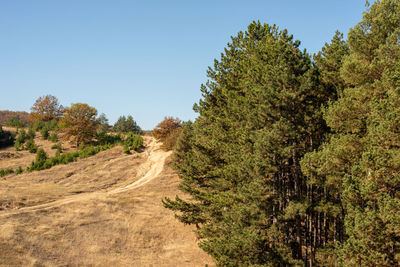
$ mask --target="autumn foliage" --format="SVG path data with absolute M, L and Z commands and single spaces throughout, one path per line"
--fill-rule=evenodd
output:
M 162 142 L 163 142 L 163 149 L 165 150 L 169 150 L 173 149 L 180 132 L 181 124 L 181 120 L 177 118 L 169 117 L 165 117 L 163 121 L 162 121 L 154 128 L 152 133 L 153 137 Z
M 54 119 L 58 120 L 62 115 L 63 113 L 63 107 L 58 101 L 57 97 L 50 95 L 44 95 L 46 96 L 39 97 L 35 102 L 31 108 L 31 112 L 28 118 L 30 124 L 32 124 L 38 120 L 45 121 L 50 121 Z
M 169 117 L 165 117 L 163 121 L 162 121 L 153 129 L 153 133 L 152 133 L 155 138 L 162 141 L 175 129 L 179 128 L 181 125 L 181 120 L 177 118 Z
M 97 114 L 97 110 L 87 104 L 83 103 L 76 103 L 71 105 L 71 107 L 65 108 L 60 124 L 62 130 L 65 134 L 65 138 L 72 138 L 76 142 L 77 146 L 82 143 L 86 144 L 91 141 L 95 138 L 98 124 L 98 120 L 96 118 Z

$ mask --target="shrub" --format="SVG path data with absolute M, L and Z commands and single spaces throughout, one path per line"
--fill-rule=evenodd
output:
M 143 138 L 139 135 L 135 134 L 131 132 L 132 133 L 129 133 L 124 141 L 124 146 L 126 146 L 130 148 L 132 150 L 136 150 L 140 147 L 142 146 L 143 142 Z
M 50 163 L 47 161 L 48 157 L 45 151 L 41 148 L 40 147 L 37 151 L 35 161 L 32 161 L 31 165 L 27 170 L 29 171 L 46 169 L 51 167 Z
M 55 119 L 52 120 L 45 123 L 47 127 L 49 130 L 53 130 L 58 129 L 58 121 Z
M 28 138 L 26 133 L 24 129 L 21 129 L 18 133 L 16 140 L 17 141 L 21 142 L 19 143 L 24 143 L 27 138 Z
M 169 150 L 173 150 L 177 141 L 178 138 L 181 132 L 181 128 L 175 128 L 177 129 L 173 129 L 164 139 L 162 146 L 161 145 L 162 149 L 163 149 L 167 151 Z
M 14 145 L 16 151 L 19 151 L 23 149 L 23 145 L 28 137 L 24 129 L 22 129 L 18 132 L 17 132 L 18 134 L 16 139 Z
M 58 141 L 57 133 L 54 132 L 50 135 L 49 140 L 55 143 Z
M 34 127 L 29 127 L 29 129 L 27 135 L 29 139 L 33 139 L 35 137 L 35 133 L 36 134 L 34 129 L 32 128 Z
M 97 139 L 98 144 L 102 145 L 109 144 L 115 144 L 123 142 L 120 134 L 108 134 L 104 132 L 102 132 L 98 134 Z
M 63 149 L 62 147 L 62 143 L 58 143 L 57 145 L 57 149 L 56 154 L 59 153 L 57 154 L 61 154 L 61 153 Z
M 45 127 L 45 122 L 44 122 L 40 120 L 36 120 L 33 124 L 32 127 L 36 133 L 36 131 L 40 131 L 41 129 Z
M 159 123 L 153 130 L 153 136 L 158 140 L 163 142 L 168 135 L 174 130 L 181 127 L 181 121 L 177 118 L 169 117 L 165 117 L 164 120 Z
M 30 167 L 27 168 L 27 171 L 31 172 L 31 171 L 51 168 L 53 166 L 61 164 L 67 164 L 74 161 L 78 158 L 83 158 L 91 156 L 96 154 L 101 151 L 106 150 L 113 146 L 110 144 L 98 146 L 87 146 L 78 151 L 66 153 L 61 154 L 61 144 L 59 144 L 59 148 L 57 149 L 56 156 L 49 159 L 43 149 L 38 149 L 36 160 L 32 162 Z
M 79 157 L 81 158 L 85 158 L 96 154 L 101 151 L 101 149 L 98 145 L 98 147 L 90 146 L 86 146 L 88 147 L 83 148 L 85 149 L 79 150 Z
M 123 153 L 127 154 L 131 154 L 129 146 L 125 145 L 124 144 L 124 148 Z
M 40 131 L 43 140 L 47 140 L 49 137 L 49 130 L 47 126 L 43 127 Z
M 48 157 L 45 151 L 43 150 L 45 149 L 40 148 L 37 150 L 36 157 L 36 162 L 42 162 L 46 161 L 46 160 Z
M 8 120 L 6 124 L 7 126 L 11 127 L 22 128 L 26 126 L 25 122 L 24 122 L 17 116 L 18 117 L 13 117 Z
M 35 144 L 33 139 L 29 139 L 27 143 L 25 145 L 25 149 L 29 151 L 31 153 L 35 153 L 37 152 L 37 148 L 36 144 Z
M 62 151 L 62 144 L 60 143 L 55 143 L 57 144 L 53 144 L 51 147 L 51 149 L 57 149 L 57 150 L 60 154 Z
M 22 144 L 17 140 L 16 142 L 15 140 L 14 147 L 16 151 L 21 151 L 22 149 Z
M 8 174 L 14 173 L 14 170 L 9 168 L 9 169 L 0 170 L 0 177 L 2 177 Z
M 165 117 L 163 121 L 162 121 L 157 125 L 153 131 L 152 135 L 159 141 L 163 142 L 162 148 L 165 150 L 172 150 L 174 147 L 177 139 L 181 130 L 181 121 L 177 118 L 169 117 Z
M 21 174 L 23 171 L 22 167 L 20 166 L 16 169 L 15 173 L 17 174 Z

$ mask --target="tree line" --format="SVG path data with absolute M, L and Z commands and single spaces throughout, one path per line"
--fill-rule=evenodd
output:
M 16 132 L 4 131 L 0 124 L 0 148 L 7 146 L 14 145 L 16 151 L 26 150 L 32 153 L 36 153 L 36 158 L 26 170 L 28 172 L 39 170 L 47 169 L 60 164 L 67 164 L 81 158 L 89 157 L 118 144 L 123 145 L 125 153 L 130 154 L 132 150 L 138 150 L 143 144 L 143 139 L 140 135 L 141 129 L 134 120 L 132 116 L 121 116 L 113 126 L 109 125 L 105 114 L 98 115 L 97 109 L 85 103 L 77 103 L 73 104 L 69 107 L 63 107 L 55 96 L 49 95 L 45 95 L 37 99 L 33 105 L 27 119 L 28 124 L 17 116 L 9 118 L 6 126 L 16 127 Z M 49 157 L 42 147 L 36 145 L 34 139 L 39 130 L 42 139 L 51 141 L 55 144 L 50 149 L 57 149 L 55 157 Z M 76 146 L 76 152 L 65 152 L 61 140 L 73 142 Z M 10 169 L 0 170 L 0 177 L 13 173 L 19 174 L 25 171 L 21 166 L 16 169 Z M 29 125 L 28 133 L 24 130 L 27 124 Z
M 141 134 L 141 129 L 131 115 L 125 116 L 121 116 L 113 126 L 109 125 L 106 115 L 103 113 L 99 115 L 97 109 L 85 103 L 75 103 L 68 107 L 64 107 L 59 103 L 58 98 L 52 95 L 46 95 L 38 98 L 34 103 L 29 114 L 22 119 L 18 115 L 10 117 L 5 124 L 10 127 L 23 128 L 28 125 L 35 132 L 40 131 L 45 140 L 50 137 L 48 132 L 52 130 L 57 130 L 63 133 L 65 138 L 76 143 L 77 148 L 81 144 L 87 144 L 98 138 L 103 138 L 107 132 L 128 133 Z
M 163 199 L 164 206 L 176 212 L 176 216 L 182 223 L 195 225 L 200 247 L 214 258 L 218 266 L 394 266 L 400 265 L 400 77 L 400 0 L 378 0 L 368 7 L 361 21 L 350 29 L 346 41 L 339 32 L 313 57 L 299 48 L 300 44 L 286 29 L 280 30 L 277 26 L 254 22 L 231 39 L 221 56 L 207 72 L 209 81 L 201 87 L 202 99 L 193 107 L 199 115 L 195 121 L 182 124 L 173 156 L 181 181 L 179 188 L 191 198 Z

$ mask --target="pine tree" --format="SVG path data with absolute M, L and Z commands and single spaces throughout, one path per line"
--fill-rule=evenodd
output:
M 114 125 L 114 131 L 119 132 L 125 133 L 132 132 L 138 134 L 139 134 L 141 130 L 139 126 L 138 126 L 136 122 L 131 115 L 126 116 L 128 117 L 122 116 L 120 116 L 117 121 Z
M 400 264 L 400 208 L 399 193 L 400 177 L 399 172 L 400 160 L 398 119 L 400 114 L 399 76 L 400 72 L 399 60 L 400 52 L 399 41 L 400 27 L 400 2 L 392 0 L 376 1 L 364 15 L 362 21 L 350 30 L 348 37 L 349 55 L 344 57 L 340 75 L 344 82 L 345 86 L 338 100 L 328 107 L 325 116 L 328 125 L 334 133 L 329 141 L 325 143 L 320 151 L 306 156 L 303 162 L 303 168 L 310 178 L 321 181 L 328 187 L 329 195 L 325 206 L 334 201 L 329 215 L 333 220 L 333 240 L 342 241 L 339 252 L 341 264 L 345 266 L 396 266 Z
M 325 127 L 320 106 L 331 98 L 331 93 L 320 85 L 319 75 L 308 54 L 297 47 L 301 44 L 285 31 L 281 31 L 275 26 L 255 22 L 250 24 L 246 32 L 240 32 L 228 45 L 221 57 L 208 72 L 209 81 L 202 88 L 203 98 L 195 108 L 200 114 L 193 124 L 193 129 L 184 130 L 178 141 L 176 154 L 178 171 L 182 179 L 180 189 L 191 195 L 192 199 L 188 201 L 178 197 L 174 200 L 164 199 L 165 206 L 178 212 L 177 217 L 184 223 L 197 225 L 197 232 L 201 241 L 200 246 L 214 258 L 219 266 L 274 265 L 290 265 L 303 264 L 306 257 L 301 249 L 309 244 L 312 253 L 311 239 L 306 236 L 306 222 L 309 203 L 307 185 L 301 172 L 299 162 L 303 155 L 318 146 Z

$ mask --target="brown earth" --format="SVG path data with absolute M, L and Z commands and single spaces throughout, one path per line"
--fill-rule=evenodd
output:
M 167 196 L 172 197 L 179 193 L 177 189 L 179 179 L 169 165 L 169 153 L 160 150 L 160 144 L 150 137 L 145 137 L 146 148 L 142 152 L 129 155 L 123 154 L 120 146 L 101 152 L 94 156 L 65 165 L 59 165 L 47 170 L 28 173 L 8 175 L 0 179 L 0 266 L 203 266 L 208 263 L 212 265 L 212 259 L 197 246 L 197 241 L 192 227 L 181 224 L 174 218 L 173 213 L 162 206 L 161 199 Z M 26 166 L 30 164 L 32 155 L 17 152 L 15 157 L 4 157 L 0 159 L 0 170 L 6 166 Z M 14 153 L 11 148 L 0 151 L 0 155 L 5 152 Z M 48 150 L 49 146 L 43 142 L 43 147 Z

